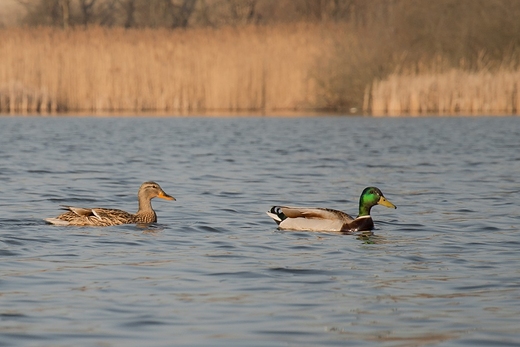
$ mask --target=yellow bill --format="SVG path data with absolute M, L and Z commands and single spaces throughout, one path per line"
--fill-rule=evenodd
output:
M 378 204 L 383 206 L 396 209 L 396 208 L 398 208 L 384 197 L 382 195 L 378 201 Z

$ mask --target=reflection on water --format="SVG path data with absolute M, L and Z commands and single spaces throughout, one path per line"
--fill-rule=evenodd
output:
M 376 342 L 379 344 L 396 345 L 404 347 L 423 346 L 435 345 L 445 341 L 454 340 L 459 338 L 466 333 L 463 331 L 446 333 L 424 332 L 415 330 L 411 331 L 404 331 L 401 333 L 396 334 L 391 330 L 380 332 L 377 336 L 370 333 L 364 333 L 356 332 L 355 325 L 354 325 L 348 330 L 336 327 L 332 327 L 327 330 L 332 333 L 341 334 L 347 340 L 359 340 L 363 341 Z
M 356 235 L 357 240 L 359 240 L 366 244 L 373 244 L 380 243 L 384 242 L 384 239 L 379 236 L 373 234 L 375 233 L 372 232 L 363 232 Z
M 519 156 L 517 152 L 520 129 L 517 118 L 378 119 L 329 117 L 314 118 L 0 118 L 0 178 L 1 182 L 0 215 L 0 345 L 95 345 L 156 346 L 175 345 L 206 346 L 264 346 L 301 345 L 312 346 L 377 345 L 390 346 L 513 345 L 520 340 L 518 327 L 520 279 L 518 189 Z M 379 186 L 400 209 L 396 210 L 375 209 L 371 212 L 377 228 L 372 232 L 347 234 L 279 231 L 263 211 L 274 204 L 292 204 L 329 207 L 350 212 L 356 211 L 359 193 L 367 185 Z M 100 206 L 136 211 L 136 188 L 145 180 L 154 180 L 178 199 L 176 205 L 155 203 L 159 224 L 69 228 L 47 225 L 42 219 L 55 215 L 59 205 Z

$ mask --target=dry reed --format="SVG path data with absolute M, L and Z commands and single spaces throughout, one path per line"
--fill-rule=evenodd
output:
M 19 113 L 89 112 L 93 113 L 154 111 L 167 113 L 250 112 L 273 113 L 277 112 L 313 110 L 321 105 L 320 95 L 334 83 L 349 83 L 356 78 L 338 80 L 339 68 L 330 65 L 338 44 L 347 44 L 346 35 L 353 35 L 344 24 L 332 24 L 324 25 L 296 23 L 287 25 L 231 27 L 217 29 L 201 28 L 185 30 L 148 29 L 132 30 L 98 27 L 65 31 L 51 28 L 9 28 L 0 30 L 0 112 Z M 463 70 L 406 72 L 392 74 L 382 81 L 375 81 L 370 87 L 356 86 L 360 91 L 364 111 L 376 115 L 421 114 L 469 114 L 500 113 L 515 114 L 520 112 L 520 70 L 504 67 L 491 73 L 485 69 L 472 73 Z M 343 50 L 344 54 L 368 54 Z
M 295 24 L 270 27 L 248 26 L 250 27 L 212 29 L 206 28 L 174 31 L 159 29 L 126 30 L 115 28 L 94 28 L 65 31 L 49 28 L 4 29 L 0 31 L 0 112 L 26 112 L 83 111 L 94 112 L 137 112 L 150 110 L 173 113 L 189 113 L 215 111 L 251 111 L 268 112 L 280 110 L 300 110 L 310 108 L 315 104 L 316 86 L 308 74 L 317 57 L 331 49 L 332 43 L 328 36 L 337 35 L 338 29 L 333 26 L 326 27 L 308 24 Z
M 365 97 L 370 99 L 370 110 L 373 115 L 395 115 L 408 114 L 412 115 L 443 114 L 465 114 L 469 115 L 484 114 L 518 114 L 520 110 L 520 69 L 501 68 L 493 72 L 485 70 L 473 72 L 455 69 L 446 72 L 432 73 L 394 73 L 382 81 L 375 81 L 372 86 L 371 94 Z M 365 105 L 369 104 L 366 100 Z

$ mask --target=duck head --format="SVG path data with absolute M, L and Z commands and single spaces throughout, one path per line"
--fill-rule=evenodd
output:
M 370 211 L 372 207 L 376 205 L 380 205 L 396 209 L 397 207 L 385 198 L 381 190 L 375 187 L 366 187 L 363 191 L 360 197 L 359 206 L 359 216 L 370 215 Z
M 171 196 L 164 192 L 164 190 L 157 183 L 150 181 L 148 182 L 144 182 L 141 186 L 138 192 L 138 195 L 139 199 L 150 200 L 156 197 L 161 198 L 167 200 L 177 200 L 172 196 Z

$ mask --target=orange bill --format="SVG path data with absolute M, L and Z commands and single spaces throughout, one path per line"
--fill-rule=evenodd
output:
M 163 191 L 159 193 L 158 197 L 166 200 L 175 200 L 173 201 L 177 200 L 173 197 L 167 194 Z

